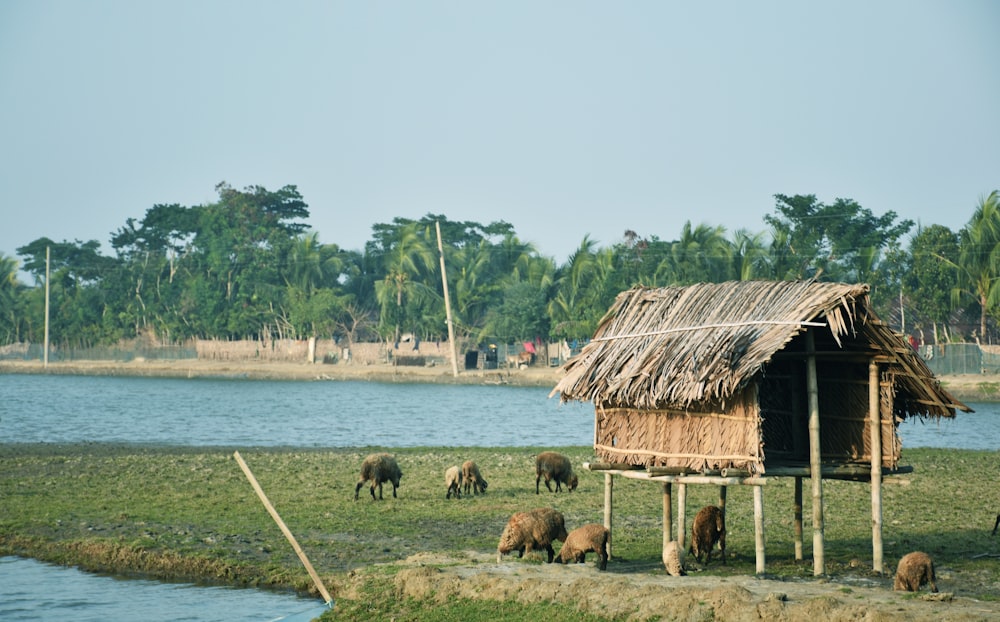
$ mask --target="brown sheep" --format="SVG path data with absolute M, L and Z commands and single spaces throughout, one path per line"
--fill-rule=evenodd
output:
M 401 471 L 394 457 L 386 452 L 367 456 L 362 463 L 360 478 L 356 486 L 354 500 L 358 500 L 359 491 L 366 481 L 371 481 L 371 494 L 373 501 L 375 497 L 375 487 L 378 486 L 379 493 L 378 499 L 382 500 L 382 484 L 387 481 L 393 484 L 393 497 L 397 498 L 397 489 L 400 485 Z
M 568 536 L 566 529 L 563 515 L 557 511 L 550 508 L 539 508 L 526 512 L 518 512 L 512 515 L 503 531 L 498 544 L 497 553 L 497 562 L 500 563 L 502 556 L 516 550 L 519 556 L 523 558 L 525 552 L 544 549 L 548 552 L 547 562 L 552 564 L 555 554 L 552 544 L 555 540 L 565 542 Z
M 720 548 L 722 563 L 726 563 L 725 555 L 726 537 L 726 532 L 724 515 L 721 509 L 715 506 L 704 506 L 696 515 L 692 526 L 691 541 L 689 552 L 694 555 L 700 564 L 702 555 L 705 555 L 705 564 L 709 564 L 713 547 L 718 543 Z
M 550 481 L 555 480 L 555 492 L 561 492 L 561 486 L 564 482 L 571 493 L 578 486 L 578 479 L 572 468 L 568 458 L 556 452 L 541 452 L 536 458 L 536 495 L 540 492 L 540 482 L 543 477 L 548 491 L 553 492 Z
M 482 476 L 476 463 L 472 460 L 468 460 L 463 463 L 461 475 L 465 494 L 469 494 L 471 488 L 473 494 L 485 493 L 488 483 Z
M 662 558 L 666 571 L 672 576 L 685 576 L 686 574 L 683 565 L 683 550 L 678 545 L 677 540 L 670 540 L 664 548 L 662 554 Z
M 579 563 L 585 563 L 585 557 L 587 552 L 596 552 L 598 556 L 598 566 L 601 571 L 606 570 L 608 558 L 607 544 L 610 536 L 609 530 L 600 524 L 592 523 L 577 528 L 569 533 L 560 551 L 559 558 L 562 564 L 566 564 L 572 561 Z
M 904 555 L 899 562 L 894 580 L 894 590 L 916 592 L 922 586 L 928 583 L 932 592 L 937 593 L 936 576 L 933 561 L 926 553 L 917 551 Z
M 462 473 L 457 466 L 451 466 L 446 470 L 445 477 L 445 483 L 447 488 L 446 499 L 450 499 L 453 493 L 456 498 L 461 498 L 461 490 L 463 477 Z

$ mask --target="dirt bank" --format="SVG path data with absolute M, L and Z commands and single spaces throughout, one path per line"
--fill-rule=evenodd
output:
M 514 386 L 535 386 L 552 388 L 562 375 L 558 368 L 535 366 L 522 369 L 480 370 L 459 370 L 457 375 L 447 366 L 414 367 L 383 364 L 372 365 L 287 363 L 266 363 L 243 361 L 211 361 L 188 359 L 171 361 L 153 361 L 137 360 L 129 362 L 99 361 L 50 362 L 47 368 L 39 361 L 0 361 L 0 373 L 14 373 L 119 376 L 204 378 L 230 378 L 272 380 L 355 380 L 379 382 L 420 382 L 444 384 L 508 384 Z M 939 377 L 942 384 L 956 399 L 966 402 L 1000 402 L 1000 375 L 980 375 L 964 374 Z
M 592 560 L 582 565 L 543 564 L 511 559 L 498 564 L 493 556 L 470 551 L 459 557 L 431 554 L 418 554 L 396 564 L 401 570 L 395 574 L 394 589 L 397 596 L 446 602 L 456 598 L 508 600 L 530 603 L 555 601 L 575 610 L 626 620 L 723 620 L 732 622 L 814 620 L 854 620 L 924 622 L 951 620 L 993 620 L 1000 616 L 1000 603 L 956 597 L 951 593 L 905 593 L 892 591 L 891 577 L 874 577 L 851 584 L 819 580 L 778 580 L 748 576 L 699 576 L 697 570 L 684 577 L 671 577 L 661 568 L 636 567 L 626 563 L 611 564 L 607 572 L 598 571 Z M 354 573 L 348 583 L 339 587 L 345 597 L 356 598 L 365 573 Z
M 16 373 L 72 375 L 207 378 L 232 378 L 258 380 L 354 380 L 380 382 L 395 382 L 451 384 L 509 384 L 515 386 L 553 387 L 559 378 L 559 369 L 536 366 L 522 369 L 478 370 L 462 370 L 456 375 L 450 367 L 442 366 L 417 367 L 382 364 L 377 365 L 285 363 L 268 363 L 237 361 L 210 361 L 187 359 L 171 361 L 155 361 L 135 360 L 130 362 L 98 361 L 50 362 L 46 368 L 38 361 L 0 361 L 0 373 Z

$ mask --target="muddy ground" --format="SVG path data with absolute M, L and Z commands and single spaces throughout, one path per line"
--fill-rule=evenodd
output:
M 494 555 L 468 552 L 458 555 L 421 553 L 395 564 L 402 569 L 394 577 L 396 596 L 445 601 L 456 598 L 510 600 L 528 603 L 556 601 L 580 611 L 629 620 L 737 621 L 896 621 L 919 622 L 1000 619 L 1000 603 L 957 597 L 946 590 L 932 595 L 927 589 L 915 594 L 891 591 L 891 577 L 879 577 L 848 583 L 813 579 L 798 581 L 761 578 L 750 576 L 701 576 L 696 569 L 683 577 L 671 577 L 660 567 L 631 564 L 626 561 L 612 562 L 604 573 L 598 570 L 590 558 L 586 564 L 544 564 L 537 560 L 506 558 L 498 565 Z M 355 599 L 364 571 L 356 571 L 338 588 L 342 597 Z M 939 580 L 939 588 L 948 581 L 946 572 Z

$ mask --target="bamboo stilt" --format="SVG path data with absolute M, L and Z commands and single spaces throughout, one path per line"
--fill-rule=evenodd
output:
M 794 477 L 794 484 L 793 526 L 794 555 L 795 561 L 803 561 L 803 529 L 802 512 L 803 510 L 802 477 Z
M 873 554 L 873 570 L 880 575 L 883 571 L 882 510 L 882 458 L 880 392 L 878 365 L 874 360 L 869 363 L 869 398 L 870 420 L 871 470 L 871 483 L 872 538 Z
M 812 488 L 813 524 L 813 546 L 814 576 L 819 576 L 825 573 L 824 545 L 824 524 L 821 458 L 820 425 L 818 390 L 815 351 L 815 338 L 812 331 L 806 331 L 806 344 L 808 356 L 807 363 L 807 385 L 809 416 L 808 422 L 810 457 L 810 467 Z
M 608 557 L 610 558 L 612 554 L 613 533 L 612 528 L 613 486 L 613 475 L 610 473 L 605 473 L 604 498 L 604 527 L 609 530 L 609 536 L 607 546 Z
M 763 486 L 753 486 L 753 492 L 755 545 L 756 561 L 756 574 L 764 574 L 766 561 L 765 552 L 764 517 Z
M 663 531 L 662 550 L 665 552 L 669 543 L 672 539 L 672 506 L 671 491 L 672 485 L 669 483 L 663 483 L 663 490 L 662 506 L 663 510 Z
M 678 483 L 677 508 L 677 542 L 680 550 L 684 550 L 685 546 L 686 526 L 686 485 L 682 483 Z

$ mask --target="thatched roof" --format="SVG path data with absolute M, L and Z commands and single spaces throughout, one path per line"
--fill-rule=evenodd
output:
M 830 348 L 869 357 L 876 356 L 896 373 L 897 411 L 907 415 L 955 416 L 955 409 L 969 410 L 942 389 L 927 366 L 906 342 L 876 317 L 870 308 L 867 285 L 811 282 L 746 281 L 664 288 L 635 288 L 621 293 L 603 319 L 590 342 L 562 368 L 565 374 L 552 392 L 565 400 L 593 401 L 595 405 L 686 409 L 694 404 L 723 403 L 748 384 L 793 339 L 810 328 L 824 334 Z

